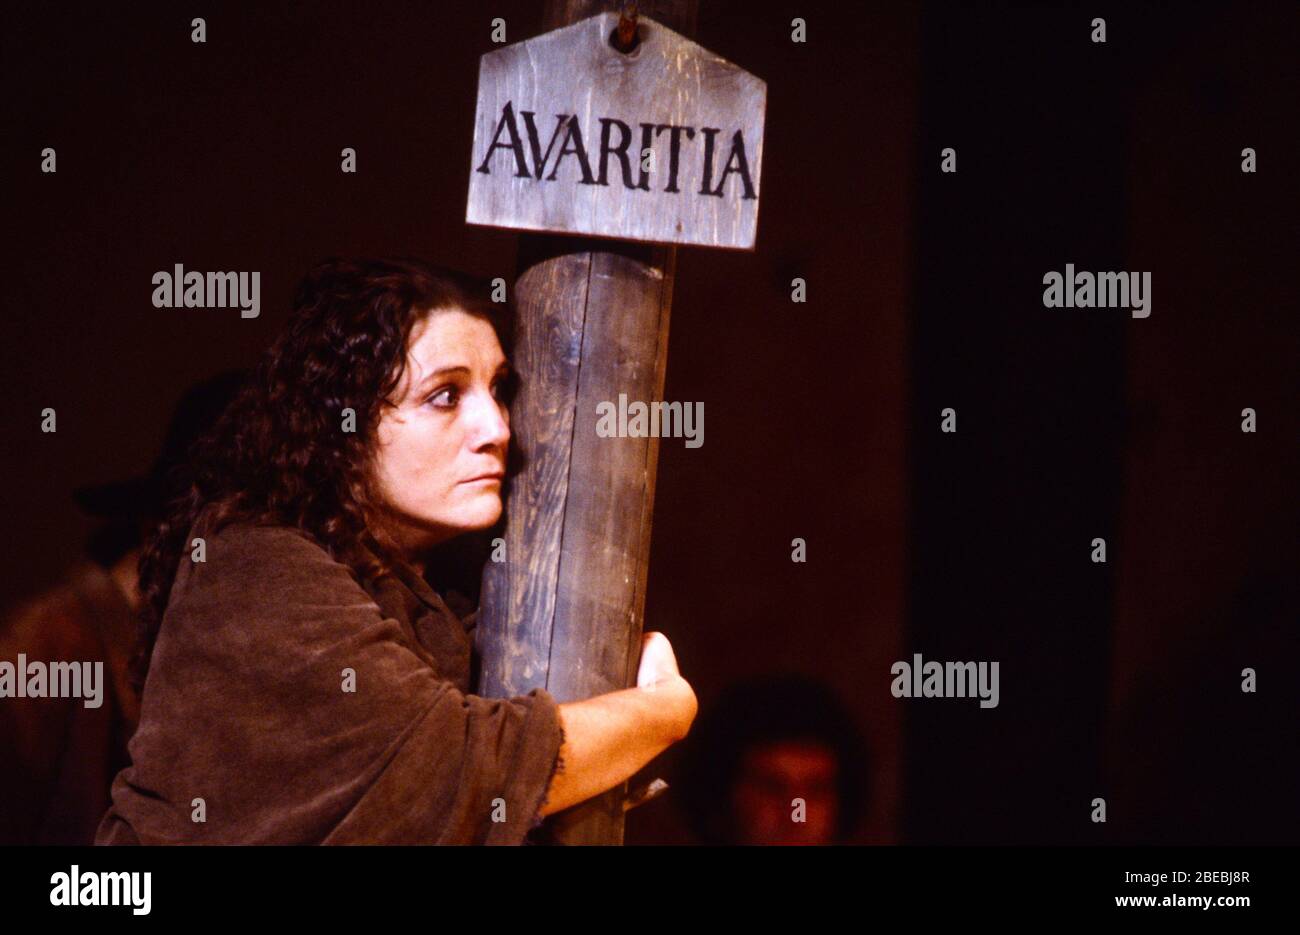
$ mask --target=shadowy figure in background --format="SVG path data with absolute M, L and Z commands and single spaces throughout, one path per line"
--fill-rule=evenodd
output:
M 102 662 L 102 682 L 94 689 L 99 704 L 87 708 L 86 698 L 10 697 L 0 702 L 0 844 L 92 844 L 97 826 L 109 804 L 112 779 L 129 761 L 126 747 L 139 719 L 139 699 L 127 675 L 137 636 L 137 614 L 140 604 L 137 567 L 144 538 L 160 517 L 166 500 L 189 486 L 186 474 L 189 447 L 219 416 L 249 372 L 241 369 L 224 372 L 191 387 L 181 398 L 168 427 L 161 452 L 148 475 L 120 482 L 79 488 L 72 495 L 85 514 L 104 520 L 85 543 L 85 558 L 72 567 L 54 587 L 15 606 L 0 622 L 0 661 L 12 663 L 18 680 L 27 674 L 18 666 L 20 653 L 29 664 Z
M 858 824 L 867 800 L 867 747 L 846 708 L 822 681 L 799 675 L 772 675 L 749 680 L 730 686 L 716 703 L 705 710 L 685 742 L 680 785 L 682 797 L 680 801 L 690 827 L 703 844 L 715 845 L 812 845 L 848 843 Z

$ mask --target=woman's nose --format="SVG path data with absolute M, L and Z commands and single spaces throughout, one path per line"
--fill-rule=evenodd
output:
M 490 394 L 486 394 L 474 409 L 475 433 L 479 445 L 490 444 L 505 445 L 511 436 L 508 421 L 508 410 Z

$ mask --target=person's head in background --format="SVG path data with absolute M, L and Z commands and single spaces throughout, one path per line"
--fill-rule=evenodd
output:
M 203 530 L 210 534 L 229 522 L 244 521 L 290 526 L 307 532 L 366 581 L 401 568 L 423 574 L 430 552 L 458 536 L 490 528 L 501 516 L 509 440 L 508 403 L 514 384 L 508 361 L 513 335 L 509 305 L 492 302 L 487 282 L 414 259 L 368 260 L 329 259 L 308 273 L 296 290 L 292 316 L 230 408 L 196 448 L 192 484 L 171 505 L 145 549 L 141 567 L 145 638 L 134 669 L 141 685 L 194 519 L 212 505 Z
M 695 835 L 705 844 L 812 845 L 846 843 L 854 833 L 866 805 L 868 776 L 866 747 L 848 712 L 823 682 L 801 675 L 776 675 L 753 679 L 731 686 L 716 703 L 708 707 L 687 739 L 682 767 L 683 807 Z
M 109 573 L 132 608 L 138 610 L 141 602 L 137 572 L 142 546 L 153 526 L 161 520 L 168 501 L 187 485 L 186 474 L 191 446 L 212 426 L 249 376 L 248 368 L 226 370 L 194 384 L 185 390 L 173 411 L 164 435 L 162 447 L 148 474 L 122 481 L 80 487 L 73 492 L 73 498 L 84 513 L 101 521 L 86 541 L 85 550 L 88 557 Z

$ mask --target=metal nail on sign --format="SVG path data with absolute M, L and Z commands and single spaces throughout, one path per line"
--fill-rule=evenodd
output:
M 627 55 L 609 42 L 618 20 L 617 13 L 605 13 L 481 56 L 466 222 L 516 229 L 562 232 L 619 239 L 753 249 L 756 235 L 767 83 L 649 18 L 640 18 L 639 44 Z

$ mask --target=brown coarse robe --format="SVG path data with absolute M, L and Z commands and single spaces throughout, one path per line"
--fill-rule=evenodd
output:
M 335 560 L 313 536 L 295 528 L 236 522 L 206 536 L 204 563 L 183 554 L 144 686 L 140 723 L 129 747 L 133 764 L 118 774 L 95 843 L 394 844 L 521 844 L 542 823 L 537 816 L 560 758 L 563 735 L 557 701 L 541 687 L 516 698 L 492 700 L 469 693 L 475 614 L 461 621 L 427 582 L 406 569 L 363 587 L 349 567 Z M 187 542 L 204 533 L 206 510 Z

